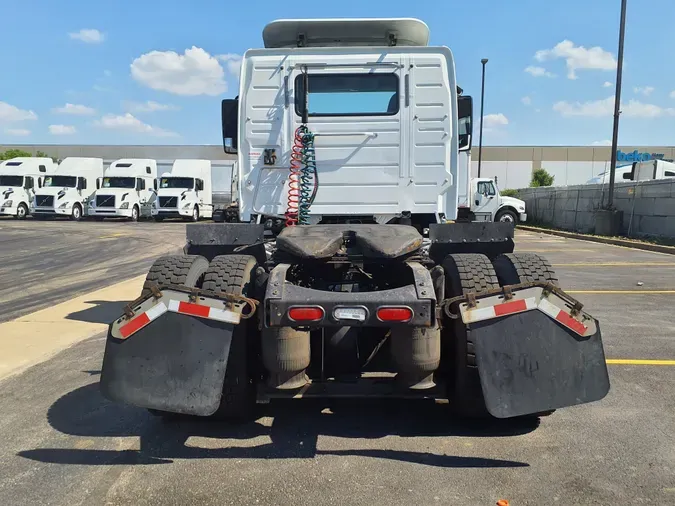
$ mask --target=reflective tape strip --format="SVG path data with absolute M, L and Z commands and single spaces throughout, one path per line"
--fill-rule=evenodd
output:
M 568 313 L 551 303 L 545 299 L 541 299 L 538 308 L 543 312 L 565 326 L 569 328 L 578 334 L 583 336 L 589 328 L 578 320 L 574 318 Z
M 523 312 L 537 308 L 535 297 L 534 298 L 518 299 L 488 307 L 472 309 L 466 310 L 463 315 L 463 319 L 464 323 L 473 323 L 512 314 Z
M 151 308 L 145 312 L 138 315 L 120 327 L 119 332 L 121 336 L 125 339 L 144 327 L 152 321 L 163 314 L 168 310 L 167 306 L 162 302 Z
M 170 300 L 168 310 L 173 312 L 230 323 L 238 324 L 240 321 L 240 315 L 239 313 L 227 310 L 215 308 L 209 306 L 174 300 Z

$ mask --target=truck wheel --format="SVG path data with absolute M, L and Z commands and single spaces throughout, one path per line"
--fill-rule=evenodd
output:
M 527 282 L 550 282 L 558 287 L 559 282 L 558 278 L 550 263 L 546 259 L 539 255 L 531 253 L 514 253 L 510 254 L 504 254 L 499 256 L 493 260 L 493 264 L 500 286 L 511 285 Z
M 191 217 L 191 221 L 194 222 L 198 222 L 199 220 L 199 211 L 198 206 L 195 206 Z
M 134 205 L 132 209 L 131 220 L 131 221 L 136 222 L 138 221 L 139 217 L 139 210 L 138 206 Z
M 450 380 L 448 390 L 448 396 L 455 412 L 463 416 L 479 417 L 490 416 L 486 408 L 482 391 L 478 369 L 476 365 L 475 347 L 461 319 L 446 322 L 445 332 L 451 332 L 450 340 L 453 344 L 450 354 L 453 358 L 451 366 L 453 370 L 449 373 Z M 443 263 L 446 281 L 445 297 L 450 298 L 471 292 L 478 293 L 499 287 L 498 279 L 488 257 L 481 254 L 453 254 L 446 257 Z
M 501 222 L 512 223 L 516 225 L 518 220 L 518 216 L 512 211 L 508 209 L 503 209 L 496 214 L 495 218 L 495 222 Z
M 82 217 L 82 209 L 80 205 L 78 204 L 74 204 L 71 213 L 71 219 L 74 221 L 80 221 Z
M 20 203 L 17 209 L 17 211 L 16 218 L 20 220 L 25 219 L 28 214 L 28 209 L 25 203 Z
M 252 345 L 260 341 L 254 337 L 257 332 L 256 323 L 252 320 L 243 320 L 235 327 L 230 348 L 225 377 L 221 402 L 219 407 L 212 417 L 223 420 L 240 421 L 248 420 L 254 411 L 256 398 L 255 384 L 251 373 L 255 367 L 251 364 L 251 359 L 255 354 L 255 349 Z M 258 264 L 254 257 L 246 255 L 222 255 L 214 258 L 204 276 L 203 289 L 240 295 L 251 296 L 253 292 L 254 277 Z
M 205 273 L 209 266 L 208 260 L 202 256 L 196 255 L 173 255 L 158 258 L 151 267 L 147 275 L 141 295 L 146 296 L 152 293 L 149 285 L 154 283 L 160 288 L 169 284 L 182 285 L 189 287 L 198 287 L 203 278 Z

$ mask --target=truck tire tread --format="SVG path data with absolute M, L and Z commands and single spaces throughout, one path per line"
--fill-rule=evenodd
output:
M 255 385 L 251 383 L 250 364 L 248 359 L 250 342 L 248 336 L 250 329 L 248 320 L 243 320 L 235 328 L 232 338 L 223 389 L 221 404 L 212 418 L 233 421 L 245 421 L 249 419 L 255 405 Z M 203 289 L 239 295 L 251 295 L 254 275 L 258 264 L 256 258 L 248 255 L 222 255 L 214 258 L 204 276 Z
M 531 253 L 511 253 L 501 255 L 493 260 L 493 265 L 501 286 L 510 285 L 527 282 L 550 282 L 558 287 L 559 280 L 550 263 L 543 257 L 537 254 Z
M 197 287 L 203 278 L 205 272 L 207 271 L 209 264 L 207 259 L 198 255 L 172 255 L 158 258 L 151 267 L 146 277 L 142 292 L 142 297 L 151 294 L 150 285 L 154 284 L 161 288 L 170 284 Z

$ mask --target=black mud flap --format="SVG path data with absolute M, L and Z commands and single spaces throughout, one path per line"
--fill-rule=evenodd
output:
M 233 324 L 170 312 L 166 312 L 126 339 L 118 339 L 112 336 L 112 324 L 109 330 L 104 355 L 100 384 L 102 393 L 107 399 L 150 409 L 201 416 L 210 416 L 218 409 L 221 399 L 230 346 L 234 329 Z
M 486 406 L 490 414 L 498 418 L 507 418 L 541 412 L 600 400 L 606 396 L 610 387 L 599 325 L 595 319 L 595 334 L 583 337 L 552 319 L 542 312 L 534 310 L 468 325 L 469 339 L 474 342 L 476 359 Z

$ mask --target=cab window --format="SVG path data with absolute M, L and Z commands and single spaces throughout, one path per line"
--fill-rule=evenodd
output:
M 491 182 L 479 182 L 478 185 L 478 193 L 483 195 L 492 196 L 496 195 L 496 191 L 493 183 Z

